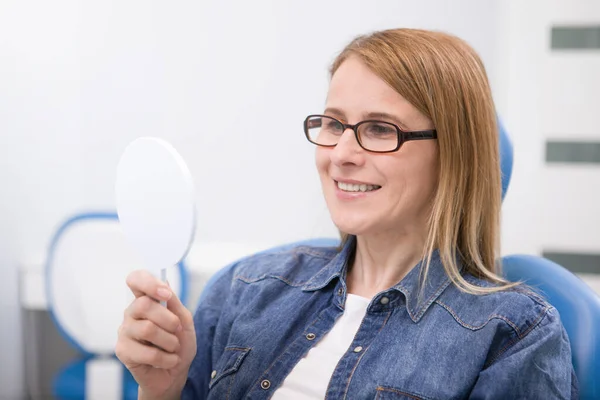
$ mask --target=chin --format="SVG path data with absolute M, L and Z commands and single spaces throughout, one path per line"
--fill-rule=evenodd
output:
M 366 220 L 362 218 L 356 218 L 356 216 L 350 216 L 346 214 L 341 214 L 337 215 L 332 215 L 332 220 L 335 226 L 342 232 L 352 235 L 363 235 L 369 232 L 371 225 L 370 221 Z

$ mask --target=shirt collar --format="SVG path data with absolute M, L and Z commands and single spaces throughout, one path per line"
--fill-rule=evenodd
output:
M 348 263 L 354 251 L 356 245 L 354 236 L 350 236 L 339 253 L 332 259 L 304 285 L 303 290 L 306 291 L 313 291 L 321 289 L 329 284 L 335 277 L 342 277 L 341 281 L 343 282 L 344 291 L 346 290 L 345 277 Z
M 426 259 L 420 262 L 397 284 L 390 289 L 402 292 L 406 300 L 407 311 L 414 322 L 418 322 L 433 303 L 449 285 L 451 281 L 445 271 L 438 250 L 434 250 L 431 257 L 427 279 L 423 282 L 421 274 L 426 264 Z M 304 285 L 303 290 L 308 291 L 319 290 L 326 286 L 335 278 L 339 278 L 345 294 L 347 288 L 345 280 L 348 263 L 354 251 L 357 239 L 350 235 L 340 252 Z

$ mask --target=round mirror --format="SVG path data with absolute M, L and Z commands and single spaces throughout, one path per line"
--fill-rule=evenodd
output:
M 137 139 L 128 145 L 123 154 L 118 165 L 116 183 L 116 202 L 119 221 L 126 238 L 140 256 L 145 268 L 155 275 L 164 277 L 165 269 L 177 264 L 185 257 L 191 246 L 195 232 L 195 222 L 194 187 L 190 172 L 180 154 L 166 141 L 156 138 L 145 137 Z

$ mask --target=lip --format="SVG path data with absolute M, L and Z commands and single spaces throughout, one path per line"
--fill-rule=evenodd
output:
M 378 192 L 379 189 L 373 191 L 365 192 L 347 192 L 342 190 L 338 187 L 337 182 L 347 183 L 352 184 L 362 184 L 373 185 L 367 183 L 354 180 L 340 180 L 334 179 L 333 181 L 335 193 L 337 198 L 344 201 L 352 200 L 356 200 L 366 198 L 367 196 L 371 196 Z
M 350 184 L 363 184 L 375 186 L 381 186 L 372 183 L 360 181 L 349 179 L 344 179 L 332 178 L 336 183 L 339 182 Z

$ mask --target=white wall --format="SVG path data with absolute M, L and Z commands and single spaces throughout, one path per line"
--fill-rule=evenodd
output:
M 503 88 L 497 106 L 512 139 L 514 150 L 513 174 L 508 192 L 503 204 L 502 248 L 504 254 L 522 253 L 537 254 L 541 253 L 541 244 L 538 237 L 541 227 L 542 219 L 539 211 L 541 199 L 539 181 L 544 159 L 544 143 L 540 128 L 541 111 L 539 107 L 540 99 L 540 60 L 545 51 L 544 47 L 548 33 L 547 23 L 539 14 L 544 12 L 543 1 L 506 0 L 498 16 L 499 20 L 499 35 L 502 39 L 499 43 L 497 55 L 499 60 L 498 65 Z
M 598 117 L 600 110 L 599 98 L 600 88 L 600 51 L 596 50 L 582 51 L 546 51 L 541 61 L 545 68 L 541 87 L 542 99 L 540 106 L 544 117 L 541 122 L 542 133 L 547 139 L 600 142 L 600 126 Z M 593 165 L 552 165 L 545 168 L 542 175 L 543 194 L 553 200 L 544 204 L 543 212 L 545 217 L 554 221 L 543 233 L 542 238 L 545 249 L 559 251 L 593 253 L 600 254 L 600 164 Z M 547 9 L 547 22 L 552 24 L 585 25 L 600 25 L 600 2 L 589 0 L 579 0 L 567 3 L 554 0 Z
M 535 0 L 531 1 L 509 0 L 503 10 L 499 31 L 502 40 L 497 53 L 502 62 L 498 76 L 506 80 L 506 90 L 501 92 L 505 97 L 500 105 L 506 125 L 512 136 L 515 149 L 514 178 L 503 206 L 504 213 L 503 244 L 505 253 L 540 253 L 545 250 L 600 253 L 600 213 L 597 208 L 600 203 L 600 168 L 596 165 L 550 165 L 545 163 L 545 140 L 598 141 L 600 137 L 598 122 L 598 94 L 600 90 L 600 53 L 596 50 L 552 51 L 550 47 L 552 25 L 600 25 L 600 3 L 594 0 Z
M 3 395 L 14 399 L 22 393 L 19 315 L 17 305 L 17 263 L 43 258 L 50 235 L 61 221 L 77 211 L 113 208 L 114 173 L 119 155 L 128 142 L 141 135 L 161 136 L 172 142 L 188 162 L 198 187 L 199 240 L 281 242 L 336 233 L 328 218 L 313 165 L 313 148 L 304 140 L 301 123 L 306 114 L 321 110 L 327 86 L 326 68 L 336 54 L 355 34 L 391 27 L 421 27 L 451 31 L 472 43 L 486 62 L 500 107 L 517 114 L 507 99 L 505 71 L 501 69 L 503 1 L 377 1 L 356 0 L 285 2 L 272 0 L 219 2 L 99 1 L 56 0 L 48 1 L 3 0 L 0 6 L 0 182 L 4 189 L 0 198 L 0 260 L 5 274 L 0 281 L 2 316 L 0 386 Z M 519 115 L 507 124 L 523 127 Z M 513 194 L 512 209 L 525 210 L 514 206 L 517 196 Z

